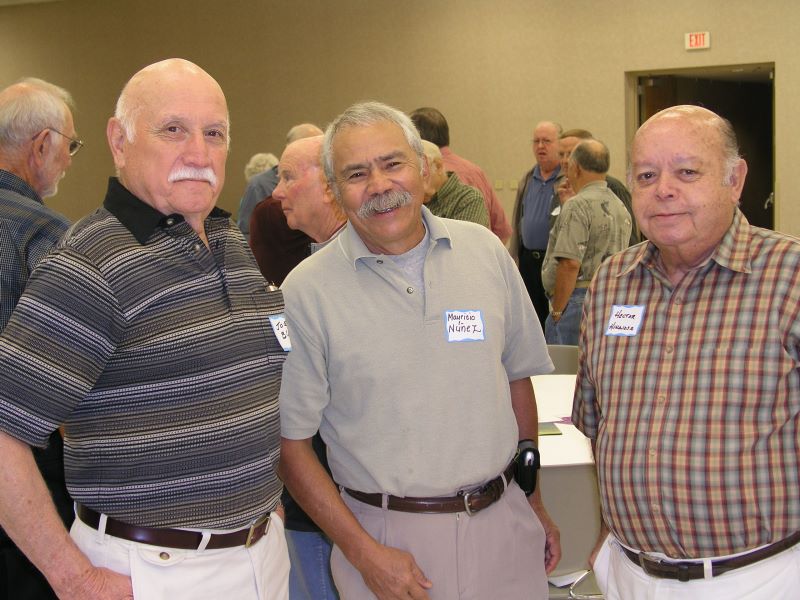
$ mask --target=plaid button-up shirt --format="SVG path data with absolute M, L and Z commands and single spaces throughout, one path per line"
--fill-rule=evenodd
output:
M 731 554 L 774 542 L 800 529 L 800 245 L 794 238 L 750 226 L 737 209 L 733 223 L 710 259 L 673 286 L 657 265 L 658 249 L 649 242 L 615 255 L 600 268 L 586 298 L 581 345 L 583 350 L 576 388 L 573 421 L 588 437 L 596 439 L 596 454 L 603 518 L 619 540 L 632 547 L 681 559 Z M 607 335 L 612 309 L 621 306 L 644 307 L 636 335 Z

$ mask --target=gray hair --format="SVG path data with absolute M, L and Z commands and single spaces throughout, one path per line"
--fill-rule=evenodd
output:
M 341 114 L 327 127 L 324 138 L 322 158 L 325 177 L 338 200 L 340 195 L 336 182 L 336 178 L 334 170 L 332 151 L 334 139 L 342 130 L 351 127 L 362 127 L 384 122 L 392 123 L 400 127 L 407 142 L 419 159 L 420 165 L 420 173 L 424 172 L 425 161 L 423 148 L 420 136 L 411 119 L 404 113 L 388 105 L 378 102 L 371 101 L 352 105 Z
M 142 107 L 142 103 L 131 102 L 130 93 L 128 93 L 128 84 L 125 85 L 116 103 L 114 117 L 118 120 L 128 142 L 133 143 L 136 135 L 135 122 L 139 112 Z
M 569 161 L 575 163 L 583 170 L 599 174 L 606 174 L 610 166 L 610 155 L 607 146 L 599 140 L 592 139 L 579 142 L 573 149 Z
M 244 174 L 247 181 L 249 181 L 252 177 L 268 170 L 278 164 L 278 159 L 273 153 L 256 153 L 249 160 L 244 169 Z
M 52 128 L 63 132 L 67 117 L 67 112 L 74 104 L 71 95 L 63 88 L 37 78 L 24 78 L 0 93 L 0 147 L 13 152 L 18 151 L 35 136 L 45 129 Z

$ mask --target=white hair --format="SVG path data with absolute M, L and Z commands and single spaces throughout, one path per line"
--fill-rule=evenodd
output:
M 244 169 L 244 174 L 247 181 L 249 181 L 252 177 L 268 170 L 278 164 L 279 160 L 273 153 L 256 153 L 249 160 Z
M 71 95 L 63 88 L 37 78 L 25 78 L 0 93 L 0 148 L 13 152 L 18 151 L 35 136 L 43 130 L 50 128 L 63 132 L 66 122 L 69 109 L 74 106 Z

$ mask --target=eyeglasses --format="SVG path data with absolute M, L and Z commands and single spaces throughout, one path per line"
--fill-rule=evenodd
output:
M 71 137 L 51 127 L 48 127 L 44 129 L 54 132 L 70 140 L 68 148 L 69 154 L 71 157 L 75 156 L 84 144 L 82 140 Z M 33 136 L 32 140 L 42 133 L 40 132 L 34 136 Z

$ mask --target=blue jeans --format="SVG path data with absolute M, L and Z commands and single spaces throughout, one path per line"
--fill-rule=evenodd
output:
M 290 557 L 289 594 L 290 600 L 338 600 L 339 596 L 334 585 L 330 568 L 330 558 L 333 545 L 323 533 L 292 530 L 287 529 L 285 533 Z
M 551 315 L 548 315 L 545 324 L 545 337 L 547 344 L 562 345 L 578 345 L 583 304 L 587 289 L 585 288 L 575 288 L 569 299 L 561 317 L 558 322 L 554 321 Z

